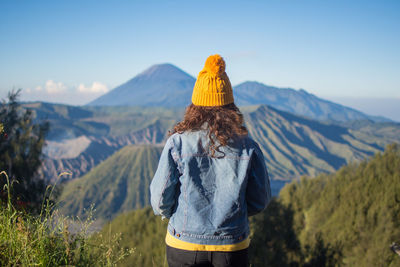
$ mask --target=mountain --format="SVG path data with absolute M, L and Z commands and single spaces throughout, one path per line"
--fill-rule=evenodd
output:
M 234 87 L 234 95 L 236 104 L 242 106 L 261 104 L 265 104 L 281 110 L 319 120 L 345 121 L 360 120 L 364 120 L 385 121 L 385 118 L 370 116 L 351 108 L 335 103 L 319 98 L 314 95 L 309 93 L 302 89 L 300 90 L 296 90 L 289 88 L 280 88 L 269 86 L 256 82 L 244 82 Z
M 85 209 L 89 209 L 93 203 L 96 210 L 95 217 L 108 220 L 122 212 L 143 207 L 149 203 L 149 186 L 156 169 L 162 148 L 161 146 L 141 145 L 135 145 L 133 146 L 127 146 L 115 153 L 106 160 L 98 165 L 88 173 L 82 177 L 67 183 L 60 198 L 61 202 L 60 209 L 63 214 L 82 216 L 86 216 Z
M 264 154 L 271 176 L 275 179 L 290 179 L 304 175 L 309 175 L 314 176 L 322 172 L 332 172 L 344 165 L 351 162 L 364 159 L 382 150 L 387 143 L 384 138 L 380 138 L 366 133 L 362 133 L 340 126 L 321 122 L 302 117 L 267 106 L 262 105 L 245 114 L 245 121 L 250 135 L 260 146 Z M 381 142 L 377 143 L 378 138 Z
M 191 103 L 191 98 L 192 92 L 196 79 L 172 64 L 159 64 L 151 67 L 127 82 L 119 86 L 89 103 L 88 106 L 139 106 L 162 107 L 185 107 Z M 271 106 L 280 110 L 286 111 L 318 120 L 344 121 L 357 120 L 390 121 L 382 117 L 370 116 L 351 108 L 319 98 L 312 94 L 308 93 L 304 90 L 296 90 L 289 88 L 280 88 L 269 86 L 256 82 L 245 82 L 236 86 L 233 89 L 236 105 L 242 106 L 263 104 Z
M 119 86 L 89 103 L 90 106 L 133 106 L 176 107 L 182 107 L 187 106 L 190 102 L 192 91 L 195 81 L 193 77 L 171 64 L 159 64 L 151 67 L 127 82 Z

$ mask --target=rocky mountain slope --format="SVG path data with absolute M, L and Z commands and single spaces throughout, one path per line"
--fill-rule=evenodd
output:
M 357 131 L 336 125 L 331 124 L 327 124 L 301 117 L 266 106 L 259 106 L 256 110 L 245 114 L 245 119 L 250 135 L 259 143 L 268 164 L 272 177 L 276 179 L 284 179 L 298 177 L 302 175 L 309 175 L 314 176 L 322 172 L 332 172 L 344 165 L 353 161 L 364 159 L 383 149 L 385 143 L 379 144 L 375 142 L 371 142 L 372 136 L 358 134 Z
M 63 172 L 69 172 L 71 175 L 60 177 L 61 181 L 70 180 L 82 176 L 120 149 L 126 146 L 134 144 L 159 144 L 165 139 L 166 131 L 158 121 L 145 128 L 122 136 L 114 137 L 99 137 L 82 135 L 81 137 L 73 139 L 67 139 L 67 146 L 62 142 L 58 142 L 48 143 L 45 151 L 46 155 L 42 163 L 42 166 L 39 171 L 39 175 L 53 182 L 58 179 L 58 175 Z M 82 150 L 84 146 L 80 145 L 82 139 L 86 142 L 84 150 L 77 155 L 69 157 L 69 154 L 76 153 L 75 145 L 79 148 L 78 151 Z M 54 149 L 54 146 L 64 148 L 55 152 L 50 150 Z

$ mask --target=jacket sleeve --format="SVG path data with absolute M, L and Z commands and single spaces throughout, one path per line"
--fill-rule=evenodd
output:
M 150 201 L 155 215 L 160 215 L 164 218 L 170 218 L 173 212 L 179 195 L 180 186 L 179 177 L 179 172 L 175 161 L 172 155 L 173 147 L 173 142 L 172 138 L 169 138 L 166 143 L 162 152 L 157 169 L 150 185 Z
M 247 204 L 248 216 L 254 215 L 260 212 L 266 208 L 271 199 L 271 192 L 269 176 L 267 170 L 262 152 L 257 144 L 255 144 L 255 149 L 251 157 L 250 167 L 246 192 L 246 200 Z

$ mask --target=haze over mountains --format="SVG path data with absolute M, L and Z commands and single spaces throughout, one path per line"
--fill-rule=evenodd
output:
M 193 87 L 196 79 L 172 64 L 159 64 L 151 67 L 128 81 L 96 99 L 88 104 L 90 106 L 145 106 L 168 107 L 184 107 L 191 103 L 191 96 Z M 366 115 L 359 111 L 319 98 L 314 95 L 308 93 L 304 90 L 296 90 L 289 88 L 280 88 L 269 86 L 256 82 L 245 82 L 234 87 L 234 91 L 235 103 L 240 106 L 251 105 L 266 104 L 281 110 L 286 111 L 320 120 L 344 121 L 351 120 L 368 119 L 376 121 L 386 121 L 388 120 L 380 117 Z

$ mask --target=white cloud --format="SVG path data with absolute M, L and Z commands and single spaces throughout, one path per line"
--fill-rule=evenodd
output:
M 54 80 L 48 80 L 45 85 L 45 89 L 47 93 L 52 94 L 57 94 L 65 92 L 67 89 L 67 87 L 61 82 L 57 82 L 59 83 L 52 81 Z M 37 86 L 36 88 L 38 88 Z
M 90 85 L 86 86 L 82 83 L 76 86 L 67 85 L 62 82 L 56 82 L 53 80 L 47 80 L 44 85 L 37 85 L 39 86 L 24 89 L 21 98 L 25 101 L 43 101 L 61 103 L 76 105 L 82 105 L 87 103 L 91 101 L 105 93 L 109 91 L 109 88 L 104 84 L 100 82 L 95 81 Z
M 87 87 L 82 83 L 77 87 L 77 91 L 81 93 L 93 93 L 97 94 L 100 93 L 104 93 L 108 92 L 109 88 L 108 90 L 107 86 L 99 82 L 93 82 L 91 86 Z

